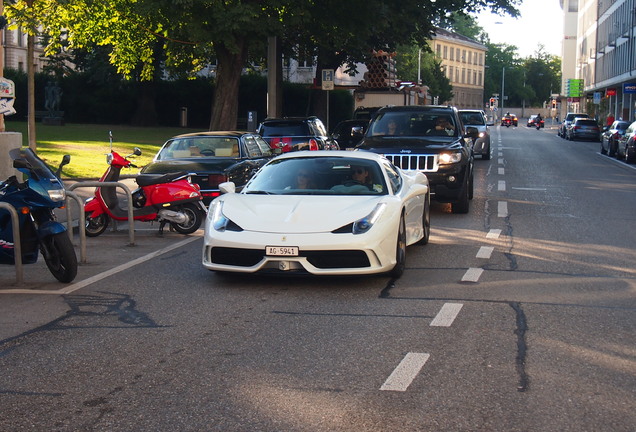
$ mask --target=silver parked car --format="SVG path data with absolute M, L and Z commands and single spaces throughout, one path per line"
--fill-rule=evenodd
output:
M 481 155 L 482 158 L 487 160 L 491 158 L 491 140 L 489 130 L 489 126 L 493 126 L 494 123 L 488 121 L 482 110 L 459 110 L 460 116 L 465 127 L 473 127 L 477 129 L 479 133 L 477 138 L 473 141 L 473 151 L 475 155 Z

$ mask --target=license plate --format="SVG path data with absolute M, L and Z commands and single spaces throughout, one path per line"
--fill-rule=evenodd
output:
M 298 247 L 276 246 L 266 246 L 266 255 L 271 256 L 298 256 L 299 251 Z

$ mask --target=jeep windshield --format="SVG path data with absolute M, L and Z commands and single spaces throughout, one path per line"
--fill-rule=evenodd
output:
M 393 112 L 387 112 L 378 114 L 373 120 L 367 133 L 366 137 L 376 137 L 380 136 L 391 137 L 424 137 L 428 138 L 439 137 L 445 138 L 458 136 L 458 128 L 453 119 L 448 113 L 427 111 L 417 112 L 419 111 Z

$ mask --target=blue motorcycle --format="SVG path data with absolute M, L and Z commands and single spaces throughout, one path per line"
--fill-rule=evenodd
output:
M 25 181 L 21 183 L 15 175 L 0 184 L 0 201 L 11 204 L 18 212 L 22 255 L 22 263 L 27 264 L 36 263 L 40 251 L 49 270 L 58 281 L 66 283 L 71 282 L 77 274 L 77 259 L 74 248 L 64 225 L 56 221 L 53 210 L 64 205 L 66 192 L 59 176 L 62 166 L 70 162 L 70 156 L 66 154 L 57 171 L 57 175 L 29 148 L 12 149 L 9 154 L 13 161 L 13 167 L 26 175 Z M 0 208 L 0 264 L 15 264 L 14 253 L 14 243 L 10 213 L 6 210 Z

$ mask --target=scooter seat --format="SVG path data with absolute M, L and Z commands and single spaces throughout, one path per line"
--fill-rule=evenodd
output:
M 184 171 L 180 172 L 176 172 L 163 174 L 141 174 L 137 176 L 135 180 L 140 187 L 142 187 L 157 184 L 167 183 L 171 182 L 180 177 L 187 175 L 188 173 Z

